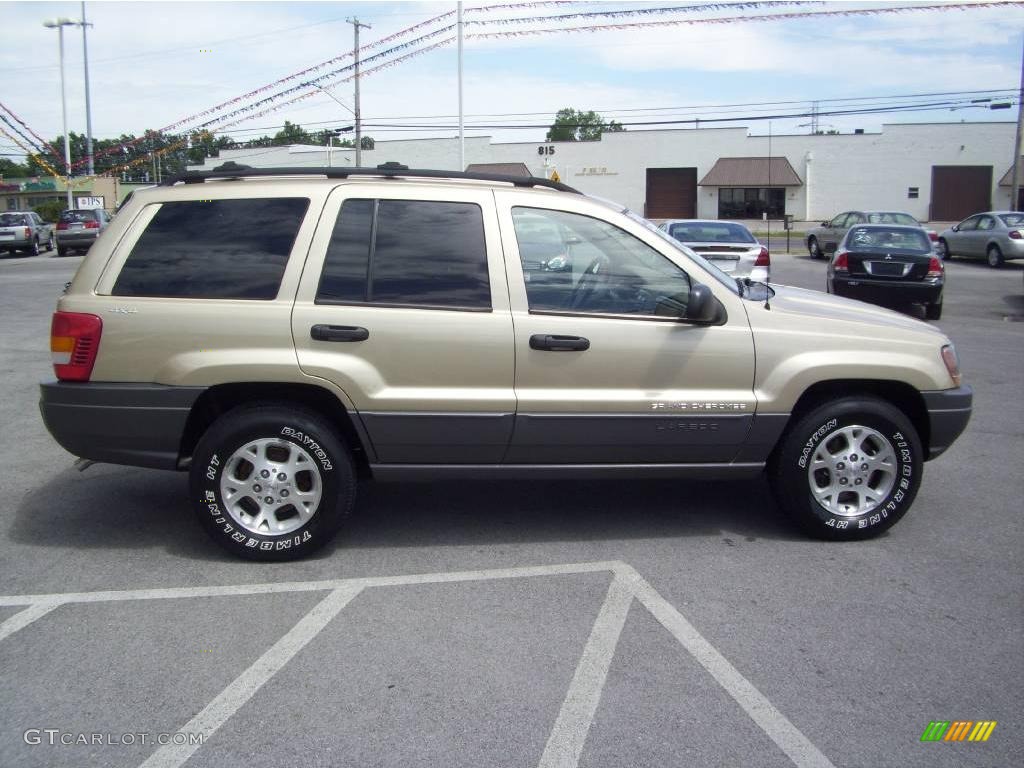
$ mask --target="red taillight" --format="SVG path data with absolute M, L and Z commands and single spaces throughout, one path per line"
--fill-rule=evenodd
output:
M 93 220 L 89 220 L 84 223 L 84 227 L 87 229 L 98 229 L 100 225 L 98 221 Z
M 66 230 L 69 228 L 69 224 L 66 222 L 60 221 L 62 222 L 58 222 L 57 229 L 60 230 Z
M 54 369 L 57 378 L 62 381 L 88 381 L 95 362 L 102 332 L 102 321 L 100 317 L 90 314 L 56 311 L 52 318 L 50 343 Z
M 1020 230 L 1011 230 L 1008 234 L 1008 238 L 1016 240 L 1024 239 L 1024 234 L 1023 236 Z
M 934 231 L 928 231 L 928 235 L 930 240 L 933 242 L 937 242 L 939 238 L 938 237 L 938 233 Z
M 770 257 L 768 249 L 766 247 L 762 246 L 754 264 L 755 267 L 770 267 Z
M 848 252 L 840 252 L 835 255 L 832 266 L 834 271 L 848 271 Z
M 24 230 L 24 235 L 25 239 L 27 239 L 31 238 L 31 229 L 28 227 L 24 227 L 23 232 Z
M 944 270 L 942 262 L 936 257 L 932 256 L 930 259 L 926 278 L 937 278 L 942 276 Z

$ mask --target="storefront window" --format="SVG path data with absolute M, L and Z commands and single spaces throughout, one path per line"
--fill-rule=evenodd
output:
M 785 188 L 730 188 L 724 187 L 719 189 L 719 206 L 718 219 L 762 219 L 762 213 L 767 213 L 769 218 L 780 219 L 785 215 Z

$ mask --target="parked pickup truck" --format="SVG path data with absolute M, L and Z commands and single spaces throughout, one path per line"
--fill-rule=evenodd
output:
M 34 212 L 8 212 L 0 214 L 0 248 L 5 248 L 11 253 L 18 251 L 26 251 L 33 255 L 38 255 L 44 250 L 52 250 L 54 246 L 54 225 L 46 223 Z

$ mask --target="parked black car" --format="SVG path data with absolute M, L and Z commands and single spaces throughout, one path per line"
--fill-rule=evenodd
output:
M 838 246 L 828 266 L 827 289 L 829 293 L 889 306 L 924 305 L 927 319 L 935 320 L 941 317 L 945 274 L 942 261 L 934 254 L 928 234 L 920 227 L 888 225 L 859 225 L 850 229 Z

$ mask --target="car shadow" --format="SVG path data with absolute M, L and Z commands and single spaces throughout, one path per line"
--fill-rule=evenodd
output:
M 368 547 L 433 547 L 565 542 L 587 542 L 704 536 L 801 541 L 806 538 L 778 511 L 765 479 L 741 481 L 623 480 L 447 481 L 400 483 L 361 483 L 355 510 L 336 539 L 311 557 L 324 559 L 339 550 Z M 9 536 L 19 544 L 72 549 L 123 550 L 157 547 L 187 559 L 232 560 L 201 530 L 189 507 L 187 475 L 98 464 L 82 474 L 70 468 L 26 495 L 16 509 Z

